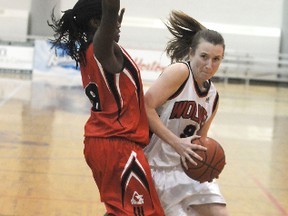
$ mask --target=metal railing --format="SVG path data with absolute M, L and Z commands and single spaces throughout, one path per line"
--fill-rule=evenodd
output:
M 248 84 L 252 80 L 263 81 L 284 82 L 288 82 L 288 54 L 281 54 L 273 55 L 254 53 L 249 53 L 231 52 L 227 51 L 222 63 L 218 71 L 215 76 L 224 79 L 226 83 L 231 79 L 240 79 L 244 80 Z

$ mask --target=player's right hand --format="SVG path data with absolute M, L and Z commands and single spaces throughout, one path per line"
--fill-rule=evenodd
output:
M 207 148 L 197 144 L 193 144 L 193 140 L 197 139 L 195 138 L 200 138 L 200 136 L 196 135 L 192 135 L 194 136 L 184 138 L 180 138 L 180 144 L 176 149 L 177 152 L 180 156 L 183 166 L 187 169 L 188 169 L 188 164 L 187 166 L 186 160 L 195 165 L 197 165 L 197 163 L 194 159 L 194 158 L 200 160 L 200 161 L 203 160 L 195 151 L 196 150 L 206 151 L 207 149 Z

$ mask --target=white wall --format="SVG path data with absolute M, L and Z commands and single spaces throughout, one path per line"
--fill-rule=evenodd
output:
M 53 34 L 53 30 L 47 24 L 47 20 L 51 20 L 51 12 L 54 8 L 55 13 L 60 13 L 59 8 L 59 6 L 60 0 L 32 0 L 31 3 L 31 9 L 30 7 L 31 16 L 29 28 L 29 34 L 35 36 L 44 36 L 51 35 Z
M 15 9 L 28 10 L 30 9 L 31 1 L 32 0 L 0 0 L 0 8 L 11 9 Z
M 121 5 L 127 9 L 123 21 L 120 43 L 129 48 L 152 49 L 159 50 L 163 50 L 170 35 L 162 23 L 168 16 L 172 9 L 181 10 L 197 19 L 208 27 L 221 32 L 226 40 L 227 50 L 232 50 L 244 52 L 263 52 L 278 53 L 280 44 L 280 30 L 282 22 L 282 13 L 283 0 L 226 0 L 140 0 L 122 0 Z M 31 0 L 0 0 L 0 8 L 31 9 Z M 59 0 L 59 5 L 61 11 L 73 7 L 77 0 Z M 146 18 L 146 22 L 150 27 L 140 27 L 141 22 L 132 22 L 140 18 Z M 262 31 L 258 32 L 258 27 L 264 29 L 266 33 Z M 155 21 L 157 23 L 156 27 L 151 27 Z M 50 11 L 51 7 L 46 9 Z M 37 20 L 37 17 L 32 18 Z
M 9 39 L 12 41 L 25 41 L 27 36 L 28 30 L 29 15 L 29 11 L 31 4 L 31 0 L 0 0 L 0 30 L 1 28 L 0 35 L 0 40 L 5 40 Z
M 172 9 L 181 10 L 193 17 L 204 24 L 209 28 L 216 30 L 222 33 L 226 41 L 227 50 L 233 50 L 243 52 L 268 52 L 272 54 L 278 53 L 280 48 L 280 30 L 282 22 L 282 10 L 283 0 L 240 0 L 242 1 L 234 0 L 176 0 L 121 0 L 121 6 L 126 8 L 125 14 L 122 27 L 121 39 L 120 43 L 131 48 L 152 49 L 163 50 L 170 35 L 163 25 L 162 21 L 166 20 L 169 14 Z M 144 28 L 139 26 L 140 22 L 135 24 L 132 20 L 136 18 L 149 18 L 145 22 L 151 26 L 158 19 L 158 27 L 153 28 L 149 27 Z M 65 10 L 75 4 L 76 0 L 61 0 L 61 8 Z M 233 24 L 233 29 L 229 26 Z
M 127 15 L 132 16 L 161 18 L 165 18 L 171 9 L 182 10 L 200 21 L 233 24 L 270 26 L 279 27 L 282 17 L 281 12 L 282 0 L 240 0 L 242 1 L 236 0 L 182 0 L 142 0 L 143 1 L 135 0 L 122 0 L 121 4 L 127 8 Z M 66 1 L 68 0 L 61 0 Z

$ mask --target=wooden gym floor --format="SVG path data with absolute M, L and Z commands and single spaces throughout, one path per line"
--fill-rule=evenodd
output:
M 89 102 L 83 94 L 80 77 L 76 76 L 72 78 L 35 75 L 32 79 L 24 77 L 4 77 L 0 78 L 0 208 L 0 216 L 102 216 L 105 211 L 103 206 L 99 201 L 98 191 L 91 175 L 90 170 L 83 159 L 83 126 L 89 115 Z M 288 216 L 288 87 L 235 84 L 225 84 L 218 81 L 217 85 L 220 95 L 220 105 L 218 113 L 210 131 L 210 135 L 222 144 L 226 152 L 227 164 L 218 181 L 228 204 L 228 208 L 232 216 Z

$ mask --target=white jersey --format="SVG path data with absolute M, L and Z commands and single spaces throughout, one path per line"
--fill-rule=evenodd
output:
M 165 126 L 175 134 L 180 137 L 187 137 L 196 134 L 197 132 L 211 116 L 218 102 L 218 92 L 213 84 L 209 79 L 209 86 L 206 93 L 201 92 L 194 78 L 189 62 L 182 62 L 186 64 L 189 69 L 189 75 L 187 79 L 178 90 L 175 94 L 170 97 L 157 111 L 157 112 Z M 171 146 L 163 141 L 157 136 L 154 133 L 151 138 L 150 143 L 145 149 L 145 153 L 151 167 L 170 167 L 180 165 L 180 156 Z
M 193 216 L 198 215 L 191 206 L 196 205 L 216 203 L 225 205 L 226 203 L 220 191 L 216 181 L 200 183 L 187 176 L 181 167 L 179 154 L 168 144 L 164 142 L 153 133 L 150 143 L 144 150 L 150 165 L 153 178 L 156 189 L 166 216 Z M 180 137 L 185 137 L 195 135 L 210 117 L 215 109 L 218 102 L 218 93 L 211 81 L 209 81 L 209 86 L 206 93 L 202 93 L 193 77 L 189 62 L 184 62 L 189 69 L 189 76 L 187 79 L 173 96 L 157 110 L 161 120 L 173 133 Z

